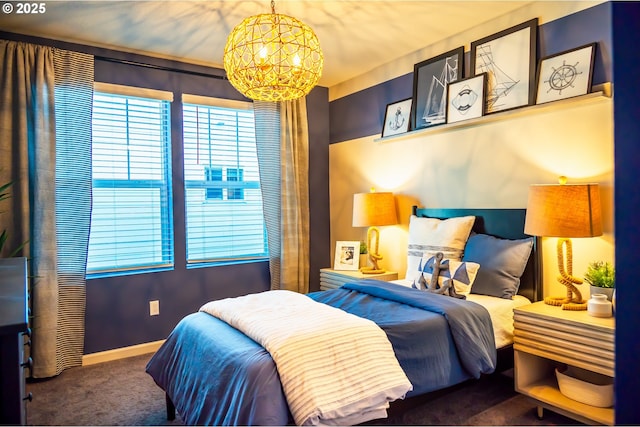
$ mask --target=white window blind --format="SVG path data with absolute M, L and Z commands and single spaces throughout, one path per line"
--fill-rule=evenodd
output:
M 262 258 L 267 256 L 267 244 L 256 149 L 254 115 L 251 103 L 233 102 L 213 99 L 184 95 L 183 100 L 183 129 L 187 251 L 187 262 L 192 263 Z
M 94 91 L 92 127 L 92 176 L 93 194 L 91 227 L 87 270 L 89 274 L 173 266 L 173 238 L 171 190 L 170 145 L 170 96 L 160 96 L 161 100 L 147 97 L 158 95 L 158 91 L 143 90 L 140 96 L 135 96 L 135 87 L 124 90 L 104 86 L 99 88 L 111 93 Z

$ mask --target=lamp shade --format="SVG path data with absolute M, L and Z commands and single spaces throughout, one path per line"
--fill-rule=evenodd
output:
M 598 184 L 559 184 L 557 185 L 532 185 L 529 190 L 524 232 L 529 235 L 551 237 L 572 238 L 602 236 L 601 208 Z
M 380 226 L 397 224 L 397 217 L 394 197 L 392 192 L 371 192 L 369 193 L 358 193 L 354 194 L 353 205 L 353 218 L 352 225 L 355 227 Z

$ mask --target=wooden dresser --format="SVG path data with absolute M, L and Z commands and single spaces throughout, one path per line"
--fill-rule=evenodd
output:
M 614 421 L 614 409 L 591 406 L 568 398 L 560 393 L 555 375 L 555 367 L 570 365 L 614 378 L 615 357 L 614 348 L 615 322 L 613 318 L 600 318 L 591 316 L 585 311 L 575 311 L 563 310 L 559 307 L 539 302 L 514 309 L 514 370 L 516 391 L 529 396 L 538 404 L 538 417 L 542 417 L 543 407 L 587 424 L 595 423 L 613 425 Z
M 31 368 L 31 358 L 25 359 L 24 346 L 30 342 L 25 340 L 25 335 L 29 335 L 28 322 L 28 300 L 27 267 L 26 258 L 5 258 L 0 260 L 0 424 L 17 425 L 26 425 L 26 402 L 32 399 L 30 394 L 26 394 L 25 383 L 25 369 Z

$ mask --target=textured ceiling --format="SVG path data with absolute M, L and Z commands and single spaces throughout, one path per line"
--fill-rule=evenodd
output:
M 0 13 L 0 30 L 135 52 L 222 68 L 222 57 L 226 38 L 232 28 L 248 16 L 270 12 L 270 2 L 250 0 L 172 1 L 139 0 L 135 1 L 45 1 L 46 11 L 40 14 L 18 15 L 15 10 L 11 13 Z M 311 0 L 281 0 L 276 2 L 276 12 L 291 15 L 311 26 L 318 35 L 326 60 L 321 85 L 329 87 L 366 72 L 394 59 L 405 55 L 524 6 L 531 1 L 374 1 L 340 0 L 325 1 Z

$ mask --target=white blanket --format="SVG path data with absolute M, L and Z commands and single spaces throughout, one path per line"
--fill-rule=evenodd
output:
M 385 333 L 373 322 L 312 300 L 305 295 L 283 290 L 275 290 L 234 298 L 230 298 L 209 302 L 199 309 L 224 321 L 253 339 L 269 351 L 277 367 L 287 400 L 296 425 L 354 425 L 370 420 L 385 417 L 389 402 L 403 397 L 413 387 L 401 368 Z

